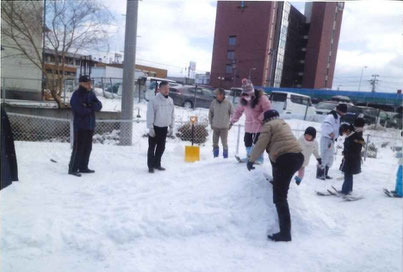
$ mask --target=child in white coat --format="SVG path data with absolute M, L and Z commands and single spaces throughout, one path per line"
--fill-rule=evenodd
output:
M 302 149 L 302 152 L 304 156 L 304 161 L 302 166 L 299 170 L 297 175 L 295 176 L 295 180 L 298 186 L 300 184 L 304 176 L 305 168 L 309 163 L 311 155 L 314 154 L 314 155 L 320 166 L 322 163 L 319 153 L 318 142 L 315 140 L 316 136 L 316 129 L 313 127 L 308 127 L 305 131 L 304 135 L 301 136 L 298 140 L 299 143 Z

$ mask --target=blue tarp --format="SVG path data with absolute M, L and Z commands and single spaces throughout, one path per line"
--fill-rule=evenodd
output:
M 371 92 L 344 91 L 327 90 L 319 89 L 290 88 L 284 88 L 262 87 L 256 87 L 263 89 L 266 93 L 270 93 L 273 91 L 291 92 L 305 95 L 315 98 L 323 100 L 328 100 L 334 96 L 346 96 L 350 98 L 353 102 L 358 103 L 371 103 L 391 105 L 396 106 L 400 106 L 402 103 L 402 94 L 393 93 Z

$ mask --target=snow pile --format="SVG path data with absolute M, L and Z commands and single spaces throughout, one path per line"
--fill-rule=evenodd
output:
M 0 251 L 0 272 L 33 271 L 267 271 L 400 271 L 402 251 L 402 200 L 386 198 L 381 188 L 393 189 L 397 163 L 391 148 L 383 148 L 376 159 L 368 158 L 363 165 L 363 173 L 354 177 L 354 191 L 366 197 L 358 202 L 343 202 L 340 198 L 316 196 L 315 191 L 324 190 L 332 185 L 340 189 L 342 174 L 337 170 L 341 160 L 340 152 L 330 173 L 335 179 L 324 182 L 315 179 L 315 160 L 307 167 L 305 177 L 299 187 L 292 181 L 289 193 L 293 239 L 292 243 L 276 243 L 267 241 L 266 234 L 278 231 L 277 215 L 272 200 L 272 187 L 264 177 L 272 173 L 268 159 L 254 171 L 248 172 L 245 165 L 234 161 L 237 132 L 236 126 L 229 133 L 230 159 L 212 159 L 211 136 L 206 144 L 201 146 L 201 161 L 193 164 L 184 163 L 184 143 L 179 139 L 168 139 L 163 165 L 168 171 L 148 175 L 146 165 L 147 138 L 143 138 L 144 129 L 133 129 L 135 141 L 132 147 L 94 144 L 90 165 L 97 173 L 77 178 L 66 174 L 71 149 L 68 143 L 39 143 L 17 142 L 16 147 L 21 181 L 0 191 L 0 224 L 1 228 Z M 294 129 L 304 129 L 314 123 L 292 120 L 287 120 Z M 118 136 L 118 132 L 114 131 L 110 137 Z
M 112 130 L 114 131 L 104 133 L 102 134 L 95 134 L 93 137 L 93 143 L 95 143 L 108 144 L 108 145 L 112 144 L 116 145 L 119 144 L 120 136 L 120 130 Z

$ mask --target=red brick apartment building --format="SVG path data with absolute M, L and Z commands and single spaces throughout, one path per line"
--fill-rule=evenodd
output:
M 305 5 L 305 14 L 302 14 L 288 2 L 262 1 L 218 1 L 217 6 L 216 22 L 210 82 L 212 86 L 228 88 L 240 85 L 241 78 L 250 77 L 255 85 L 279 87 L 331 88 L 333 79 L 344 4 L 340 2 L 310 2 Z

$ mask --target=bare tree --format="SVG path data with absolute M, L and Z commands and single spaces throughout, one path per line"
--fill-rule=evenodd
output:
M 22 55 L 42 71 L 46 76 L 46 85 L 54 99 L 61 108 L 65 106 L 60 98 L 62 93 L 64 80 L 69 59 L 74 58 L 75 54 L 97 50 L 102 50 L 107 43 L 109 31 L 113 18 L 110 12 L 98 2 L 94 0 L 60 0 L 56 1 L 47 1 L 46 10 L 46 22 L 43 22 L 44 6 L 42 1 L 1 1 L 2 28 L 1 31 L 2 37 L 2 46 L 6 49 L 11 49 L 16 54 Z M 52 52 L 54 57 L 54 63 L 50 70 L 42 54 L 42 41 L 43 33 L 45 36 L 45 48 Z

